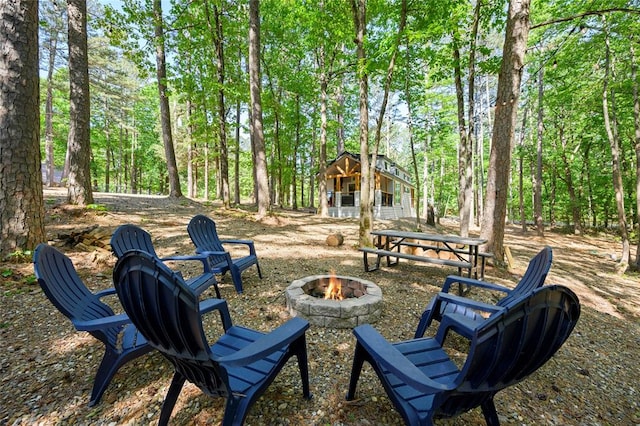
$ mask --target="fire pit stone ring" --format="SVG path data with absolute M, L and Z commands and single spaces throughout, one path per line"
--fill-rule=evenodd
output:
M 382 308 L 382 291 L 377 285 L 370 281 L 350 276 L 339 276 L 335 277 L 347 285 L 355 284 L 364 289 L 363 294 L 358 297 L 352 297 L 339 300 L 326 299 L 312 295 L 312 290 L 319 284 L 329 280 L 330 275 L 314 275 L 292 281 L 285 291 L 286 305 L 290 315 L 304 318 L 314 325 L 336 328 L 351 328 L 366 323 L 373 323 L 379 319 Z

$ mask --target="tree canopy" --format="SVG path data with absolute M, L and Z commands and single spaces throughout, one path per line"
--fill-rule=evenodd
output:
M 326 188 L 321 184 L 323 167 L 342 150 L 361 152 L 359 79 L 365 72 L 368 78 L 368 145 L 372 153 L 376 124 L 380 124 L 380 152 L 413 172 L 423 205 L 433 205 L 440 216 L 461 214 L 462 208 L 468 209 L 468 222 L 482 223 L 492 136 L 498 131 L 494 118 L 504 36 L 508 19 L 506 3 L 406 1 L 405 26 L 401 28 L 402 0 L 366 0 L 364 56 L 358 56 L 351 1 L 301 1 L 261 0 L 260 5 L 260 96 L 269 206 L 321 207 Z M 223 200 L 227 206 L 234 202 L 256 203 L 256 154 L 251 121 L 252 110 L 249 80 L 249 5 L 232 0 L 176 0 L 162 3 L 167 75 L 156 80 L 154 25 L 151 0 L 124 0 L 107 4 L 89 0 L 88 30 L 91 109 L 91 173 L 95 190 L 164 193 L 171 190 L 163 143 L 157 83 L 166 83 L 178 175 L 190 196 Z M 638 5 L 621 0 L 585 2 L 549 0 L 532 2 L 528 21 L 530 29 L 524 58 L 513 138 L 496 155 L 514 150 L 507 164 L 506 219 L 564 227 L 572 231 L 618 225 L 625 216 L 632 237 L 638 239 L 640 129 L 637 92 Z M 41 13 L 41 70 L 52 71 L 50 83 L 41 85 L 42 125 L 44 129 L 46 89 L 52 87 L 52 163 L 60 171 L 64 167 L 69 118 L 67 62 L 49 59 L 52 39 L 65 39 L 57 14 Z M 605 113 L 619 149 L 620 189 L 613 186 L 612 152 Z M 460 180 L 461 164 L 469 170 L 466 180 Z M 381 112 L 387 81 L 389 102 Z M 536 219 L 536 187 L 539 192 L 539 213 Z M 41 10 L 51 7 L 50 1 L 41 0 Z M 461 155 L 469 155 L 469 161 L 460 164 Z M 390 62 L 393 66 L 393 77 L 388 79 Z

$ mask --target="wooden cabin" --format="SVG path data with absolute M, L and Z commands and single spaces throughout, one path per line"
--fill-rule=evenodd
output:
M 395 219 L 403 217 L 415 217 L 414 196 L 415 188 L 411 181 L 410 174 L 383 155 L 378 155 L 375 166 L 374 218 L 379 219 Z M 333 217 L 359 217 L 360 195 L 360 181 L 361 169 L 360 156 L 346 151 L 327 165 L 327 195 L 329 202 L 329 214 Z

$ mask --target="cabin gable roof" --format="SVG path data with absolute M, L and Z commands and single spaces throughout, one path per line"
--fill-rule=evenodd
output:
M 360 155 L 352 153 L 344 150 L 339 156 L 328 164 L 326 173 L 328 178 L 343 177 L 356 175 L 360 175 L 361 169 Z M 411 182 L 411 178 L 409 173 L 401 167 L 383 155 L 377 155 L 376 167 L 376 172 L 389 178 L 403 183 L 413 188 L 414 186 Z

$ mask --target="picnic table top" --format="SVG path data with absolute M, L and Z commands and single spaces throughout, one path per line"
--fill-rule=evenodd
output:
M 425 240 L 437 242 L 442 242 L 476 246 L 484 243 L 488 240 L 482 238 L 472 237 L 462 237 L 457 235 L 447 234 L 439 234 L 419 232 L 415 232 L 387 229 L 382 230 L 375 230 L 370 233 L 374 235 L 400 238 L 405 239 L 410 239 Z

